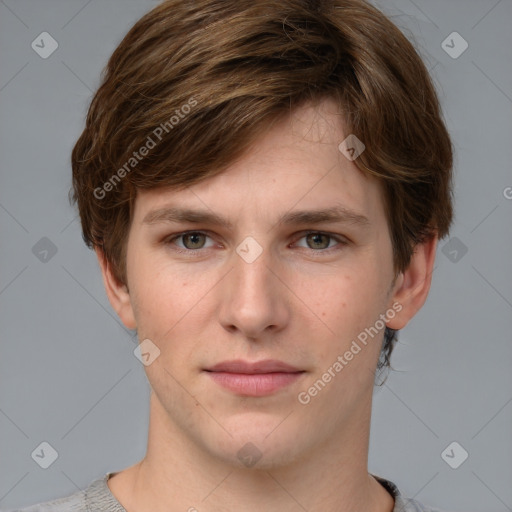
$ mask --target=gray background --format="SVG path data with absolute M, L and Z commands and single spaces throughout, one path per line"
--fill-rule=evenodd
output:
M 78 220 L 66 197 L 70 184 L 70 151 L 83 126 L 86 109 L 106 60 L 128 28 L 157 2 L 148 0 L 0 0 L 0 231 L 0 310 L 1 332 L 0 383 L 0 508 L 11 508 L 70 494 L 106 472 L 120 470 L 143 458 L 146 445 L 149 387 L 141 363 L 134 357 L 135 339 L 118 321 L 106 300 L 94 254 L 83 245 Z M 413 39 L 433 73 L 456 149 L 455 180 L 456 219 L 450 237 L 439 244 L 432 288 L 427 304 L 400 335 L 387 382 L 375 391 L 369 471 L 395 481 L 406 495 L 446 510 L 500 512 L 512 509 L 512 271 L 512 170 L 512 30 L 512 0 L 379 0 L 376 4 Z M 48 59 L 42 59 L 30 46 L 42 31 L 48 31 L 60 46 Z M 440 457 L 444 449 L 455 440 L 470 454 L 467 460 L 454 470 Z M 48 469 L 42 469 L 30 455 L 44 440 L 54 447 L 59 457 Z M 441 44 L 455 30 L 470 44 L 464 54 L 452 59 Z M 447 39 L 455 52 L 461 48 L 460 41 Z M 456 461 L 462 450 L 456 447 L 451 458 Z

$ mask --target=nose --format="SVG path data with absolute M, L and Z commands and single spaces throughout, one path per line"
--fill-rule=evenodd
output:
M 273 262 L 269 249 L 265 248 L 259 256 L 253 261 L 245 259 L 237 253 L 233 253 L 232 261 L 233 267 L 223 280 L 219 292 L 221 303 L 219 314 L 219 320 L 223 327 L 231 333 L 240 333 L 243 337 L 258 341 L 271 333 L 277 333 L 286 326 L 290 317 L 290 293 L 282 281 L 279 270 L 278 262 Z

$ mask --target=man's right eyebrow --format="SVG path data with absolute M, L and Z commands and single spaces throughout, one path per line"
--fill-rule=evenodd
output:
M 184 208 L 163 208 L 151 211 L 144 217 L 142 224 L 152 224 L 164 222 L 183 223 L 207 224 L 214 225 L 219 225 L 231 230 L 233 227 L 232 223 L 226 219 L 208 210 L 200 210 Z

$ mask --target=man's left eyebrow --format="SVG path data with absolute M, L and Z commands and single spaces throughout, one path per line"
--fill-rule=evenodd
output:
M 369 219 L 360 213 L 343 206 L 337 206 L 316 210 L 299 210 L 289 212 L 283 215 L 277 224 L 294 225 L 311 225 L 327 223 L 340 223 L 357 225 L 363 227 L 369 227 L 370 223 Z M 177 208 L 164 208 L 151 211 L 143 218 L 143 224 L 153 224 L 163 222 L 185 222 L 203 224 L 220 225 L 229 229 L 233 229 L 233 224 L 223 217 L 208 211 Z
M 339 223 L 351 224 L 358 225 L 362 227 L 369 227 L 371 224 L 369 219 L 365 216 L 353 210 L 343 206 L 337 206 L 318 210 L 305 210 L 289 212 L 283 216 L 279 222 L 287 225 L 304 224 Z

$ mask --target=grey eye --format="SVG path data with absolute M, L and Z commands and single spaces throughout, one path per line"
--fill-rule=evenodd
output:
M 307 234 L 306 239 L 309 247 L 313 249 L 323 249 L 328 248 L 330 243 L 331 237 L 328 235 L 320 233 L 312 233 L 308 235 Z
M 184 247 L 188 249 L 200 249 L 204 247 L 205 243 L 206 235 L 202 233 L 197 232 L 197 233 L 193 232 L 191 233 L 183 234 L 177 239 L 182 239 Z

